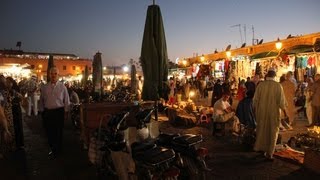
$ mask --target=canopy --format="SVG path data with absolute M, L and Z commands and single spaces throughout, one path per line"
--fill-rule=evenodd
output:
M 145 100 L 155 100 L 155 101 L 164 96 L 162 91 L 163 87 L 163 82 L 167 82 L 168 70 L 168 59 L 166 41 L 165 34 L 162 17 L 159 5 L 150 5 L 148 8 L 147 13 L 144 32 L 141 51 L 141 64 L 143 72 L 144 78 L 143 88 L 142 93 L 142 99 Z
M 250 55 L 250 59 L 259 59 L 269 57 L 273 57 L 278 55 L 278 52 L 270 51 L 266 52 L 263 52 L 255 54 L 251 56 Z
M 309 52 L 313 52 L 313 50 L 314 46 L 312 45 L 296 45 L 294 46 L 289 48 L 287 52 L 290 54 L 304 53 Z

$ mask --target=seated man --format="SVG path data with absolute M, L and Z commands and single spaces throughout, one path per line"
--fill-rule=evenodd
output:
M 231 94 L 225 93 L 224 93 L 221 98 L 217 101 L 215 102 L 214 107 L 213 122 L 225 122 L 226 124 L 226 129 L 230 129 L 232 132 L 239 133 L 240 129 L 240 123 L 238 117 L 235 116 L 235 113 L 228 101 L 229 101 L 230 95 Z
M 244 126 L 248 128 L 255 129 L 256 127 L 256 121 L 255 119 L 253 105 L 252 106 L 253 101 L 252 99 L 254 95 L 254 94 L 253 90 L 248 90 L 246 93 L 246 97 L 240 101 L 236 109 L 236 115 L 239 119 L 241 123 L 241 124 L 246 125 Z

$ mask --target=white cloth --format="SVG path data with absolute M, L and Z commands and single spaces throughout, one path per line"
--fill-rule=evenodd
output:
M 229 125 L 233 132 L 239 132 L 239 130 L 240 122 L 238 118 L 235 114 L 234 112 L 228 112 L 227 114 L 226 110 L 231 107 L 231 106 L 228 101 L 223 101 L 223 98 L 220 98 L 219 100 L 215 102 L 214 107 L 213 121 L 216 122 L 228 122 Z
M 311 97 L 311 90 L 310 92 L 308 87 L 304 92 L 305 96 L 306 96 L 306 100 L 305 105 L 307 117 L 308 123 L 310 126 L 312 123 L 312 110 L 311 99 L 312 95 Z
M 27 100 L 28 104 L 28 108 L 27 113 L 28 117 L 29 115 L 30 117 L 33 110 L 33 113 L 36 117 L 38 113 L 38 95 L 35 93 L 31 93 L 33 94 L 28 94 Z
M 275 147 L 278 136 L 280 123 L 280 108 L 284 109 L 286 105 L 286 101 L 283 89 L 280 83 L 277 82 L 272 79 L 267 78 L 267 80 L 259 83 L 256 89 L 255 94 L 253 100 L 253 104 L 255 111 L 257 124 L 256 131 L 257 134 L 254 149 L 256 151 L 262 151 L 272 155 L 274 152 Z
M 223 101 L 223 100 L 221 97 L 219 100 L 215 102 L 214 107 L 214 114 L 219 115 L 224 114 L 224 110 L 228 109 L 231 105 L 230 105 L 228 101 Z
M 69 111 L 70 102 L 69 95 L 67 89 L 63 83 L 59 82 L 55 83 L 57 84 L 46 83 L 41 89 L 41 94 L 40 99 L 39 110 L 42 111 L 45 109 L 43 108 L 52 109 L 64 107 L 65 111 L 65 112 Z

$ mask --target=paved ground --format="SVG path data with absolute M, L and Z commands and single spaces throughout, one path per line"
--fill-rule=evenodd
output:
M 62 180 L 66 179 L 70 180 L 89 179 L 97 179 L 95 172 L 95 168 L 88 163 L 87 151 L 83 150 L 79 138 L 79 133 L 73 129 L 70 122 L 66 122 L 64 134 L 64 152 L 61 158 L 54 160 L 49 160 L 47 157 L 48 149 L 40 117 L 33 118 L 24 118 L 25 151 L 18 151 L 14 153 L 6 160 L 0 160 L 0 179 L 4 179 L 21 180 L 25 179 L 29 180 L 48 179 Z M 261 158 L 257 158 L 257 153 L 249 151 L 242 145 L 228 137 L 213 137 L 210 130 L 205 126 L 199 126 L 191 128 L 178 127 L 174 127 L 167 121 L 163 121 L 158 123 L 161 131 L 166 132 L 191 133 L 202 134 L 204 138 L 202 145 L 209 149 L 210 154 L 207 163 L 214 170 L 208 174 L 211 179 L 304 179 L 315 179 L 320 176 L 305 168 L 301 165 L 278 159 L 272 162 L 266 162 Z M 289 138 L 297 133 L 305 131 L 306 120 L 300 115 L 297 119 L 293 131 L 281 132 L 283 142 L 287 142 Z

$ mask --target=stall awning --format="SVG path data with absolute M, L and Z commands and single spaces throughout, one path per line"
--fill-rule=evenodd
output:
M 313 50 L 314 46 L 312 45 L 298 45 L 288 48 L 287 52 L 289 53 L 287 54 L 295 54 L 302 53 L 313 52 Z
M 277 56 L 278 54 L 278 52 L 270 51 L 266 52 L 263 52 L 255 54 L 251 56 L 250 55 L 250 59 L 259 59 L 264 58 Z

